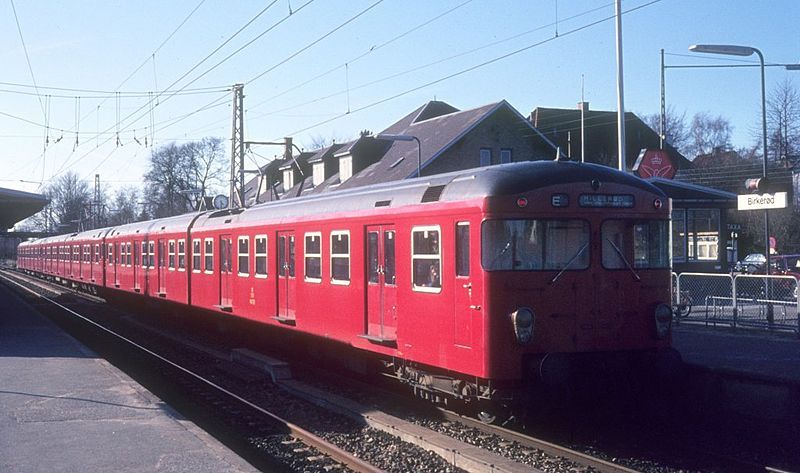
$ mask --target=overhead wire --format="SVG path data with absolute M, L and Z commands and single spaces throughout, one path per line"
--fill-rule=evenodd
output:
M 366 51 L 342 64 L 336 66 L 312 77 L 277 94 L 247 108 L 251 110 L 279 97 L 328 75 L 343 67 L 347 64 L 351 65 L 355 62 L 378 50 L 443 17 L 451 13 L 465 5 L 472 2 L 474 0 L 467 0 L 429 19 L 424 22 L 405 31 L 377 45 L 371 47 Z M 215 120 L 215 121 L 199 127 L 194 130 L 204 130 L 224 120 Z
M 501 55 L 480 63 L 403 91 L 382 99 L 373 102 L 353 110 L 349 113 L 343 113 L 331 118 L 291 132 L 289 135 L 294 135 L 334 121 L 354 113 L 368 109 L 403 96 L 421 89 L 428 87 L 481 68 L 516 55 L 542 45 L 587 29 L 597 25 L 614 19 L 617 15 L 611 15 L 575 28 L 561 34 L 557 37 L 551 37 Z M 628 14 L 660 2 L 663 0 L 651 0 L 651 1 L 624 11 L 622 14 Z
M 80 118 L 79 122 L 86 119 L 93 113 L 98 113 L 98 121 L 99 119 L 99 111 L 101 106 L 106 100 L 112 96 L 134 75 L 146 64 L 150 57 L 160 50 L 196 12 L 205 1 L 206 0 L 201 0 L 198 4 L 170 34 L 153 52 L 149 57 L 124 80 L 121 82 L 113 92 L 107 94 L 107 96 L 103 98 L 103 102 L 99 104 L 84 116 Z M 74 148 L 56 173 L 56 176 L 64 168 L 69 159 L 73 156 L 76 149 Z M 22 87 L 27 86 L 22 84 L 3 83 L 3 85 L 12 85 Z M 56 89 L 55 90 L 69 90 L 75 92 L 75 89 Z M 35 80 L 34 81 L 34 88 L 38 90 Z M 13 8 L 13 0 L 11 0 L 12 6 Z M 30 69 L 30 60 L 28 64 Z M 16 9 L 14 12 L 16 17 Z M 18 119 L 21 117 L 13 117 Z M 17 20 L 18 27 L 19 29 L 19 24 Z M 27 49 L 26 51 L 26 58 L 27 56 Z
M 522 32 L 467 50 L 414 67 L 397 73 L 392 74 L 349 88 L 350 92 L 361 89 L 438 65 L 445 62 L 477 52 L 530 34 L 554 26 L 553 22 Z M 342 90 L 309 100 L 298 104 L 294 104 L 280 109 L 251 117 L 254 119 L 317 103 L 345 93 L 346 91 Z M 593 8 L 572 16 L 563 19 L 560 21 L 567 21 L 578 18 L 605 8 L 612 4 L 606 4 L 602 6 Z M 279 94 L 249 107 L 251 111 L 286 92 Z
M 250 83 L 262 77 L 267 73 L 271 71 L 322 41 L 334 33 L 357 19 L 384 1 L 379 0 L 367 7 L 323 35 L 317 38 L 302 48 L 277 63 L 245 83 Z M 253 41 L 250 41 L 207 71 L 206 73 L 220 64 L 245 47 L 250 45 Z M 295 10 L 292 14 L 295 14 L 299 11 L 304 8 L 315 0 L 310 0 Z M 198 80 L 201 75 L 193 80 Z M 284 20 L 289 18 L 287 15 Z M 258 39 L 262 35 L 254 39 Z
M 42 100 L 41 94 L 39 92 L 37 82 L 35 77 L 27 48 L 21 28 L 15 5 L 13 0 L 9 0 L 11 5 L 15 20 L 20 39 L 22 44 L 28 67 L 34 86 L 36 90 L 36 94 L 44 117 L 46 117 L 45 105 Z
M 205 0 L 201 0 L 172 32 L 168 35 L 156 49 L 131 73 L 115 88 L 115 92 L 117 91 L 152 59 L 154 60 L 155 54 L 159 52 L 186 23 L 203 4 L 204 4 Z
M 127 91 L 123 92 L 118 90 L 112 91 L 89 89 L 83 89 L 47 86 L 38 86 L 39 91 L 54 91 L 68 92 L 68 94 L 61 95 L 55 94 L 48 94 L 54 97 L 63 98 L 71 98 L 76 94 L 83 94 L 82 98 L 114 98 L 118 93 L 124 98 L 137 98 L 146 97 L 155 91 Z M 184 95 L 190 95 L 200 93 L 209 93 L 224 87 L 228 87 L 228 85 L 218 85 L 206 87 L 189 89 L 183 88 L 180 92 L 176 90 L 161 90 L 155 89 L 156 92 Z M 34 86 L 26 84 L 4 82 L 0 82 L 0 86 L 27 88 L 33 88 Z M 27 92 L 5 89 L 0 89 L 1 92 L 24 95 L 36 95 L 36 93 Z M 85 95 L 87 94 L 97 94 L 95 95 Z
M 378 0 L 367 7 L 323 35 L 292 54 L 283 60 L 277 63 L 245 82 L 247 84 L 254 82 L 273 70 L 289 61 L 303 52 L 307 50 L 341 29 L 362 16 L 383 2 L 385 0 Z
M 213 51 L 195 65 L 186 73 L 170 84 L 166 89 L 170 89 L 197 68 L 238 35 L 278 1 L 274 0 L 258 13 Z M 106 132 L 116 127 L 141 111 L 149 105 L 148 102 L 127 115 L 110 128 L 106 130 Z M 149 110 L 144 113 L 131 122 L 135 123 L 149 114 Z M 258 39 L 268 32 L 276 26 L 274 25 L 266 31 L 257 36 Z M 192 82 L 186 84 L 181 88 L 177 90 L 180 91 L 186 88 L 198 78 L 195 78 Z M 309 0 L 295 12 L 299 10 L 316 0 Z M 86 157 L 89 153 L 87 153 L 78 158 L 73 165 Z M 243 47 L 238 49 L 235 54 L 251 44 L 254 40 L 249 42 Z M 234 55 L 232 54 L 213 67 L 216 67 Z M 177 94 L 171 93 L 161 103 L 176 95 Z M 281 23 L 290 17 L 292 12 L 288 16 L 278 22 L 276 25 Z M 150 100 L 158 100 L 161 95 L 155 95 Z M 131 125 L 126 125 L 122 130 L 124 131 L 129 129 Z M 208 70 L 199 77 L 201 77 L 211 71 Z M 104 162 L 108 159 L 109 155 L 101 161 Z M 107 139 L 103 144 L 108 143 Z
M 416 31 L 453 12 L 474 0 L 467 0 L 455 6 L 400 34 L 380 44 L 371 47 L 366 51 L 355 57 L 326 71 L 316 75 L 275 95 L 272 96 L 263 101 L 256 104 L 250 108 L 252 109 L 304 86 L 330 74 L 361 59 L 390 44 Z

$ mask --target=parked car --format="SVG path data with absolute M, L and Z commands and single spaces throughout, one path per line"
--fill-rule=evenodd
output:
M 751 274 L 763 272 L 766 263 L 766 259 L 765 255 L 758 253 L 751 254 L 748 254 L 743 260 L 739 261 L 735 264 L 734 269 L 737 272 L 743 272 Z
M 800 254 L 795 254 L 791 255 L 771 255 L 770 258 L 771 273 L 778 275 L 791 275 L 800 280 Z

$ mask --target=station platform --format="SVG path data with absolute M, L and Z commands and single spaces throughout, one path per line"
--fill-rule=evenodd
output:
M 739 329 L 735 330 L 721 327 L 712 328 L 691 324 L 673 325 L 673 347 L 681 353 L 684 362 L 688 365 L 719 373 L 733 373 L 742 374 L 754 379 L 800 386 L 800 341 L 795 334 L 781 334 Z
M 66 334 L 4 285 L 0 283 L 0 472 L 109 472 L 249 472 L 258 470 L 192 423 L 182 419 L 180 415 L 126 375 Z

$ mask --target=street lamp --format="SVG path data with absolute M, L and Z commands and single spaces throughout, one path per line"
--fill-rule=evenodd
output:
M 755 54 L 759 57 L 761 76 L 761 95 L 762 117 L 763 164 L 762 177 L 766 180 L 768 171 L 767 164 L 767 135 L 766 112 L 765 87 L 765 67 L 763 55 L 759 49 L 747 46 L 725 45 L 701 45 L 690 45 L 689 50 L 693 52 L 740 56 L 748 56 Z M 764 223 L 766 267 L 765 269 L 766 275 L 770 275 L 770 251 L 768 210 L 764 210 Z
M 421 177 L 421 143 L 419 139 L 415 136 L 411 135 L 395 134 L 379 134 L 374 137 L 377 139 L 392 141 L 416 141 L 418 150 L 418 164 L 417 177 Z

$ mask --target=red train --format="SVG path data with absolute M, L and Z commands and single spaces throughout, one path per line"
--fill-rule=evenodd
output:
M 638 357 L 671 356 L 669 202 L 662 192 L 645 181 L 603 166 L 565 162 L 526 162 L 482 168 L 269 203 L 249 208 L 198 213 L 24 242 L 18 249 L 19 268 L 95 291 L 122 292 L 236 316 L 335 342 L 351 350 L 378 356 L 394 376 L 431 395 L 468 400 L 506 399 L 540 377 L 558 379 L 581 354 L 623 354 Z

